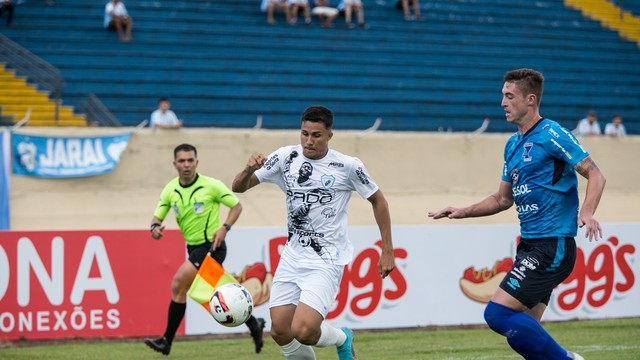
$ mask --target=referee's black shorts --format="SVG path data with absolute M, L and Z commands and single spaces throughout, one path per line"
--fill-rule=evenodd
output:
M 191 263 L 198 269 L 199 269 L 207 254 L 211 248 L 212 242 L 208 241 L 204 243 L 199 245 L 187 245 L 188 258 Z M 221 266 L 226 257 L 227 251 L 226 243 L 223 241 L 219 247 L 211 254 L 214 260 L 216 260 Z
M 512 268 L 501 282 L 499 287 L 518 300 L 530 309 L 541 303 L 548 305 L 553 289 L 570 275 L 574 267 L 576 256 L 576 246 L 575 239 L 571 237 L 561 238 L 522 239 L 517 248 L 516 258 Z

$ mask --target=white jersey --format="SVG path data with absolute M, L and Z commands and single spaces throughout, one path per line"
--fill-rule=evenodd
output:
M 378 190 L 378 186 L 368 175 L 363 163 L 358 159 L 330 149 L 326 156 L 319 160 L 312 160 L 305 157 L 301 145 L 281 147 L 269 156 L 263 167 L 255 172 L 259 181 L 277 184 L 285 192 L 288 217 L 288 240 L 282 255 L 299 264 L 325 263 L 337 265 L 344 265 L 350 262 L 353 256 L 353 247 L 347 236 L 347 225 L 348 203 L 353 191 L 357 191 L 366 200 Z

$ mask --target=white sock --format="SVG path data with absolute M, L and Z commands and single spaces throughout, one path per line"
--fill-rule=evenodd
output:
M 323 321 L 320 328 L 321 332 L 320 337 L 316 346 L 320 347 L 335 346 L 339 346 L 343 344 L 346 340 L 346 335 L 341 329 L 337 329 L 331 326 Z
M 315 354 L 311 346 L 305 345 L 302 344 L 295 339 L 293 339 L 290 343 L 280 347 L 286 359 L 291 360 L 316 360 Z

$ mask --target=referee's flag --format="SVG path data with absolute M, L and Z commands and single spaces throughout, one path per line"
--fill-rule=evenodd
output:
M 200 267 L 196 276 L 188 291 L 187 295 L 192 299 L 200 304 L 211 314 L 209 302 L 216 288 L 224 284 L 239 283 L 233 276 L 227 273 L 219 263 L 212 258 L 210 253 L 208 253 Z

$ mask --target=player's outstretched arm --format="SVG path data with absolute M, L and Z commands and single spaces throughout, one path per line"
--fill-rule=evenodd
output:
M 372 205 L 372 206 L 375 219 L 380 231 L 382 243 L 382 253 L 381 258 L 378 264 L 379 275 L 384 279 L 395 267 L 395 258 L 393 252 L 393 246 L 391 234 L 391 223 L 388 203 L 382 192 L 379 190 L 367 199 Z
M 263 166 L 267 159 L 263 154 L 259 153 L 253 153 L 250 157 L 245 167 L 241 172 L 237 174 L 232 183 L 232 190 L 235 192 L 242 193 L 251 188 L 255 186 L 259 183 L 258 179 L 255 175 L 254 172 L 259 169 Z
M 441 210 L 432 212 L 428 212 L 428 216 L 434 219 L 446 218 L 453 219 L 460 219 L 470 217 L 479 217 L 492 215 L 510 208 L 513 204 L 513 198 L 511 184 L 507 182 L 501 181 L 498 191 L 477 203 L 463 208 L 447 207 Z
M 590 241 L 602 239 L 602 229 L 599 223 L 594 219 L 594 215 L 602 195 L 606 183 L 606 179 L 603 174 L 589 155 L 577 164 L 574 168 L 581 175 L 587 179 L 586 195 L 578 217 L 578 227 L 586 226 L 586 231 L 585 235 Z

